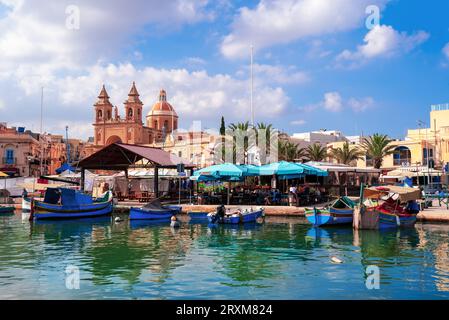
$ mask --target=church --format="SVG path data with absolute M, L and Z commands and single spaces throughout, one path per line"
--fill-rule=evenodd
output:
M 133 83 L 127 99 L 124 103 L 124 116 L 119 116 L 119 111 L 117 106 L 113 106 L 104 84 L 102 88 L 97 101 L 94 105 L 95 112 L 94 131 L 94 146 L 101 147 L 118 142 L 130 144 L 151 145 L 162 143 L 166 138 L 169 135 L 178 128 L 178 116 L 173 107 L 167 101 L 167 93 L 163 90 L 160 91 L 158 100 L 153 106 L 147 115 L 145 125 L 143 122 L 143 104 L 134 82 Z
M 155 102 L 143 122 L 143 104 L 134 81 L 127 98 L 123 105 L 124 116 L 120 116 L 118 107 L 113 105 L 104 85 L 94 106 L 94 136 L 90 143 L 83 150 L 83 158 L 112 143 L 122 143 L 148 146 L 161 148 L 180 157 L 185 159 L 199 167 L 203 167 L 213 164 L 214 147 L 220 136 L 202 131 L 192 131 L 178 130 L 179 120 L 178 116 L 172 105 L 167 100 L 167 94 L 165 90 L 160 90 L 157 103 Z

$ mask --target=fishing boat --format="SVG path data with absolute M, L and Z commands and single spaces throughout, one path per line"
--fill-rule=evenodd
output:
M 208 220 L 208 216 L 209 212 L 198 210 L 200 211 L 190 211 L 188 212 L 188 216 L 189 216 L 191 220 Z
M 27 213 L 31 212 L 32 203 L 32 199 L 28 197 L 22 197 L 22 212 Z
M 332 204 L 327 207 L 319 209 L 314 207 L 313 209 L 307 208 L 305 210 L 305 214 L 307 219 L 312 225 L 317 227 L 321 226 L 330 225 L 338 225 L 351 224 L 353 220 L 355 202 L 347 197 L 341 197 L 333 202 Z
M 264 208 L 255 209 L 251 208 L 250 210 L 246 209 L 244 210 L 240 209 L 232 210 L 228 209 L 227 212 L 224 206 L 219 206 L 216 212 L 209 213 L 207 216 L 208 219 L 211 224 L 236 224 L 255 223 L 259 218 L 264 217 Z
M 45 193 L 44 200 L 40 201 L 34 200 L 32 207 L 32 216 L 36 219 L 62 219 L 81 218 L 94 217 L 108 215 L 113 212 L 113 197 L 110 191 L 106 192 L 103 197 L 94 199 L 89 195 L 76 190 L 63 188 L 48 188 Z
M 421 191 L 418 189 L 405 187 L 391 186 L 386 187 L 374 187 L 364 189 L 363 196 L 368 201 L 376 200 L 376 204 L 369 206 L 363 205 L 356 215 L 355 224 L 356 229 L 386 229 L 408 227 L 412 227 L 416 224 L 418 210 L 411 210 L 409 204 L 421 198 Z
M 14 213 L 15 209 L 15 207 L 13 206 L 0 206 L 0 215 L 5 214 L 9 214 Z
M 181 208 L 178 206 L 166 206 L 162 205 L 158 199 L 156 199 L 141 208 L 130 208 L 130 220 L 163 220 L 170 221 L 171 217 L 179 213 Z

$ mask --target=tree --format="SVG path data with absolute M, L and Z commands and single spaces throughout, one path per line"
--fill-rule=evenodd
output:
M 384 157 L 393 154 L 395 146 L 389 145 L 393 140 L 389 139 L 388 135 L 384 135 L 376 133 L 376 134 L 363 139 L 362 143 L 362 147 L 366 153 L 366 155 L 373 159 L 374 168 L 380 169 L 382 165 Z
M 234 162 L 237 162 L 237 141 L 243 141 L 243 150 L 244 160 L 246 163 L 246 157 L 248 150 L 254 145 L 250 145 L 250 142 L 255 142 L 256 138 L 253 136 L 256 132 L 247 120 L 246 122 L 232 123 L 227 127 L 234 132 L 233 141 L 233 154 Z M 254 137 L 255 138 L 254 139 L 250 139 L 250 137 Z
M 344 142 L 343 147 L 333 148 L 329 151 L 329 156 L 334 159 L 337 160 L 338 163 L 343 164 L 349 165 L 350 164 L 354 161 L 356 161 L 363 158 L 364 154 L 364 152 L 363 152 L 356 147 L 352 148 L 350 148 L 350 146 L 349 142 Z
M 281 140 L 280 142 L 279 140 L 279 147 L 278 152 L 279 156 L 279 160 L 290 161 L 292 161 L 303 158 L 305 155 L 305 149 L 300 147 L 296 144 L 289 141 L 285 141 Z
M 316 144 L 310 145 L 306 148 L 305 153 L 306 157 L 311 161 L 315 161 L 319 162 L 325 160 L 327 157 L 327 151 L 326 147 L 321 146 L 319 143 L 314 143 Z
M 220 134 L 222 136 L 224 136 L 226 134 L 225 130 L 226 132 L 225 121 L 223 115 L 221 118 Z

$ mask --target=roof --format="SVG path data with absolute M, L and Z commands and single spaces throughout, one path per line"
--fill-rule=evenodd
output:
M 161 149 L 143 146 L 119 143 L 115 143 L 105 147 L 92 155 L 80 161 L 78 166 L 85 169 L 114 170 L 124 170 L 133 165 L 137 162 L 143 160 L 147 160 L 155 166 L 163 168 L 175 168 L 178 164 L 183 163 L 186 169 L 194 168 L 195 166 L 186 160 Z
M 381 169 L 368 168 L 364 168 L 352 167 L 347 165 L 339 164 L 324 162 L 314 162 L 313 161 L 305 163 L 316 168 L 330 172 L 347 172 L 368 173 L 381 173 Z
M 159 101 L 154 104 L 148 114 L 148 116 L 157 115 L 170 115 L 177 116 L 176 112 L 170 103 L 167 102 L 167 96 L 165 90 L 161 90 L 159 96 Z

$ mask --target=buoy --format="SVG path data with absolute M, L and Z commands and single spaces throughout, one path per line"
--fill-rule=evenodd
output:
M 332 257 L 331 260 L 334 264 L 335 263 L 340 264 L 344 262 L 340 259 L 336 257 Z
M 172 216 L 171 218 L 171 222 L 170 226 L 173 228 L 179 228 L 180 226 L 179 220 L 178 222 L 176 216 Z
M 119 217 L 117 217 L 113 220 L 117 223 L 123 221 L 123 219 Z

